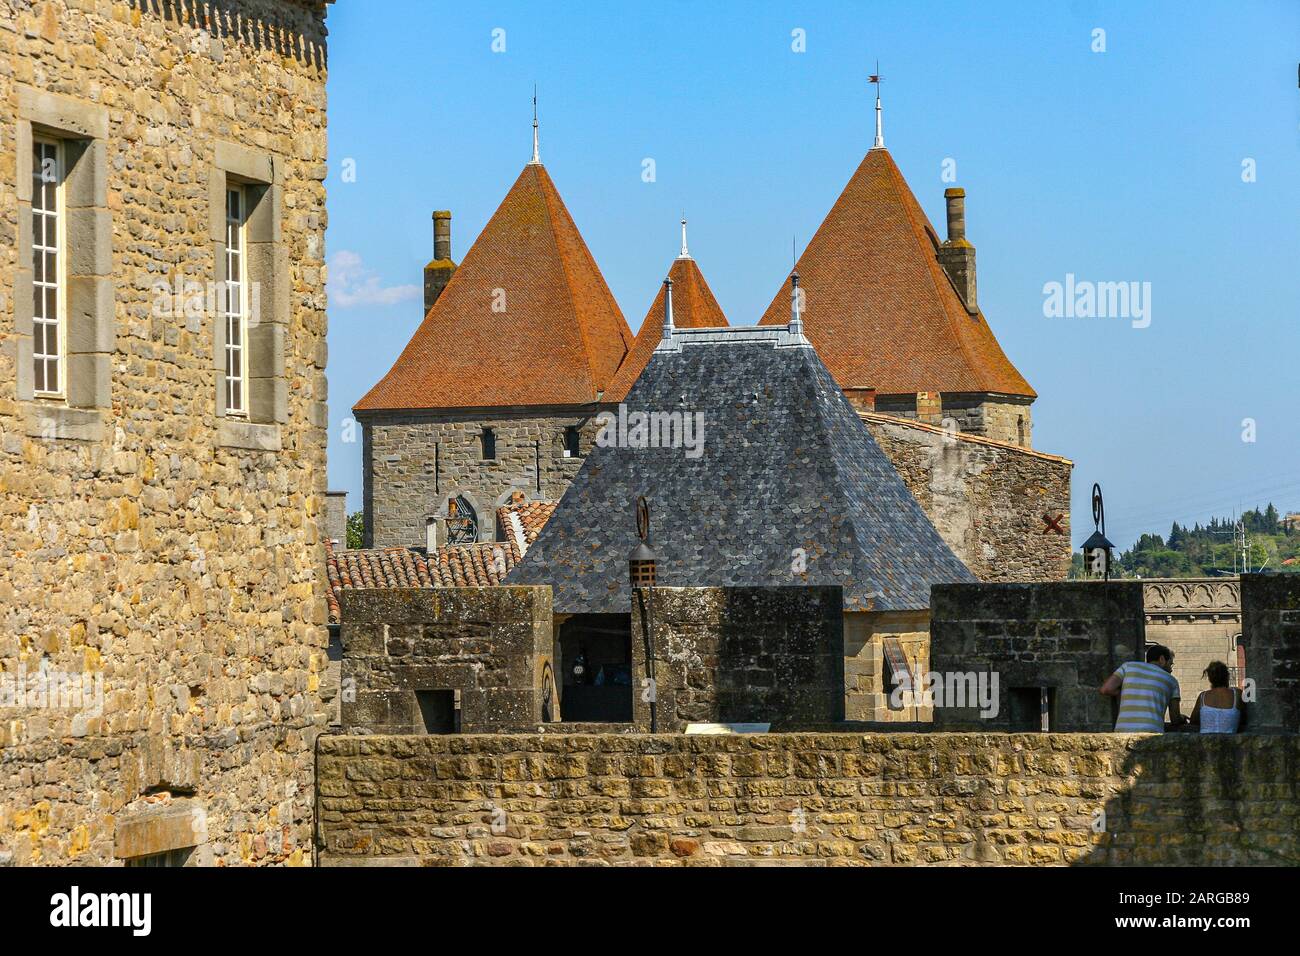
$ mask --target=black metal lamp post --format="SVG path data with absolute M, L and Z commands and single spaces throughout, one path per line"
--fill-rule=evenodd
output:
M 649 530 L 649 510 L 645 496 L 640 496 L 637 501 L 637 528 L 640 541 L 629 557 L 629 580 L 640 606 L 643 629 L 643 637 L 646 660 L 647 689 L 650 714 L 650 725 L 651 733 L 657 732 L 657 722 L 656 691 L 651 615 L 652 607 L 648 609 L 644 589 L 653 589 L 656 582 L 656 555 L 647 542 Z
M 1095 482 L 1092 495 L 1092 506 L 1095 530 L 1082 546 L 1085 568 L 1089 573 L 1102 575 L 1104 580 L 1109 580 L 1114 545 L 1105 537 L 1104 504 L 1100 485 Z

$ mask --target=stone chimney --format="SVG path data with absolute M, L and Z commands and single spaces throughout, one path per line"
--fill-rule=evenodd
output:
M 347 529 L 346 491 L 326 491 L 325 534 L 333 542 L 338 550 L 347 549 Z
M 965 218 L 965 190 L 954 186 L 945 190 L 945 197 L 947 209 L 947 240 L 942 243 L 938 255 L 940 263 L 954 284 L 968 312 L 977 315 L 975 247 L 966 239 Z
M 434 249 L 433 258 L 424 269 L 424 310 L 426 314 L 433 305 L 455 272 L 456 265 L 451 258 L 451 236 L 450 231 L 451 211 L 439 210 L 432 213 L 434 240 Z

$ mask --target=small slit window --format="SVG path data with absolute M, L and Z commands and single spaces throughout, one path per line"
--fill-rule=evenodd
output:
M 486 427 L 482 429 L 480 437 L 481 447 L 481 458 L 484 460 L 496 460 L 496 437 L 494 429 Z
M 580 449 L 580 434 L 577 426 L 569 426 L 565 428 L 563 439 L 564 445 L 564 457 L 573 458 L 577 458 L 581 456 Z

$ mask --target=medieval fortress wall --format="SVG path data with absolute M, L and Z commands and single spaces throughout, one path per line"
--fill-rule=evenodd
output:
M 0 702 L 0 859 L 16 863 L 103 864 L 190 848 L 190 863 L 310 863 L 312 744 L 320 722 L 316 692 L 326 650 L 324 556 L 320 535 L 325 488 L 326 326 L 324 256 L 326 149 L 324 5 L 313 2 L 180 0 L 163 5 L 125 0 L 0 0 L 0 415 L 0 678 L 9 698 Z M 76 163 L 67 180 L 68 388 L 66 400 L 39 400 L 32 388 L 32 136 L 62 142 Z M 222 277 L 225 184 L 244 183 L 261 198 L 249 231 L 247 275 L 261 286 L 260 322 L 249 321 L 251 414 L 220 414 L 221 321 L 199 291 Z M 61 679 L 64 689 L 87 691 L 76 700 L 32 696 Z M 160 295 L 158 280 L 182 290 L 182 302 Z

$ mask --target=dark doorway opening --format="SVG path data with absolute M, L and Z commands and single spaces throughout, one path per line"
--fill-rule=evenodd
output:
M 1047 732 L 1057 727 L 1055 689 L 1050 687 L 1021 687 L 1010 689 L 1008 696 L 1010 732 Z
M 631 663 L 631 622 L 629 614 L 585 614 L 573 616 L 561 624 L 559 635 L 560 673 L 560 714 L 565 722 L 627 723 L 633 720 L 633 679 Z
M 459 732 L 459 712 L 455 705 L 455 690 L 417 690 L 415 694 L 426 734 L 454 734 Z

